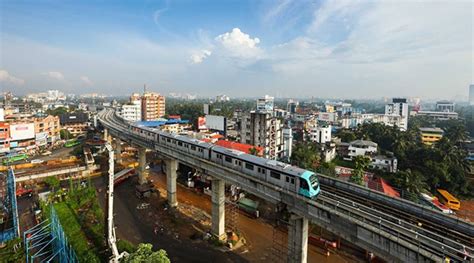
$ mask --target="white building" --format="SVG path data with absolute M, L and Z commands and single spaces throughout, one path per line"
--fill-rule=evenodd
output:
M 274 106 L 274 98 L 270 96 L 266 95 L 265 96 L 265 97 L 257 100 L 257 112 L 273 112 Z
M 139 104 L 124 104 L 123 106 L 122 104 L 120 111 L 119 110 L 119 115 L 124 119 L 128 121 L 133 121 L 131 122 L 140 121 L 141 119 L 141 105 Z
M 320 126 L 312 127 L 310 129 L 310 140 L 317 143 L 324 144 L 331 141 L 331 125 L 324 125 Z
M 409 116 L 407 100 L 404 98 L 392 98 L 392 103 L 388 103 L 385 107 L 385 115 L 396 116 L 400 116 L 401 118 L 399 122 L 399 126 L 401 130 L 407 130 L 408 120 L 408 114 Z
M 378 156 L 373 156 L 371 159 L 371 163 L 369 166 L 373 169 L 378 169 L 386 171 L 392 173 L 396 173 L 397 171 L 397 158 L 393 157 L 389 157 L 381 155 L 376 155 Z
M 292 153 L 293 137 L 292 132 L 292 128 L 288 127 L 286 127 L 282 129 L 283 141 L 283 149 L 282 158 L 287 160 L 289 161 L 291 157 Z
M 357 140 L 350 142 L 348 149 L 348 156 L 343 157 L 346 160 L 352 160 L 357 156 L 372 156 L 376 154 L 378 146 L 377 143 L 371 141 L 363 140 Z
M 230 100 L 230 97 L 226 95 L 219 95 L 217 96 L 216 97 L 216 102 L 226 102 Z
M 442 101 L 438 101 L 436 104 L 436 111 L 445 112 L 454 112 L 455 110 L 455 103 L 450 101 L 445 101 L 446 100 Z

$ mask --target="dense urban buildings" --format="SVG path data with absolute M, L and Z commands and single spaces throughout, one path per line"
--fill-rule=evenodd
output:
M 142 120 L 145 121 L 149 121 L 156 120 L 163 117 L 165 114 L 165 97 L 163 96 L 158 93 L 152 92 L 144 92 L 142 96 L 141 97 L 141 106 Z

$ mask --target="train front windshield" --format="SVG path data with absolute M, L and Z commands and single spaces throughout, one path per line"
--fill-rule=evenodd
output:
M 314 174 L 310 176 L 310 182 L 313 189 L 317 189 L 319 185 L 319 182 L 317 176 Z

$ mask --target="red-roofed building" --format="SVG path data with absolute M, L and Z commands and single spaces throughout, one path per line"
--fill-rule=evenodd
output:
M 168 118 L 169 119 L 181 120 L 181 115 L 169 115 Z
M 368 186 L 370 189 L 382 192 L 388 196 L 400 198 L 400 195 L 398 191 L 397 191 L 384 180 L 385 179 L 380 178 L 376 178 L 376 179 L 369 181 Z
M 215 144 L 219 146 L 244 152 L 249 154 L 251 153 L 251 149 L 253 148 L 257 149 L 258 156 L 263 156 L 263 147 L 258 147 L 248 144 L 243 144 L 241 143 L 224 140 L 220 140 L 215 143 Z

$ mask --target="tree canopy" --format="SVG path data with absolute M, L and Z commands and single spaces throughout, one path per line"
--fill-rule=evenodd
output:
M 152 244 L 145 243 L 141 243 L 140 245 L 139 243 L 137 250 L 121 260 L 121 262 L 126 263 L 141 263 L 145 262 L 150 263 L 169 263 L 171 262 L 167 255 L 166 251 L 161 249 L 157 251 L 153 251 L 152 248 Z

